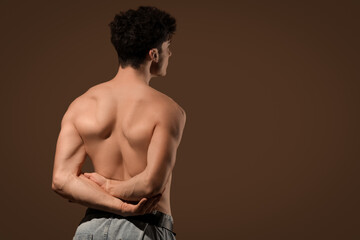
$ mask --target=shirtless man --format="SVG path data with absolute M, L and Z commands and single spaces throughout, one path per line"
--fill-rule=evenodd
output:
M 112 79 L 92 87 L 70 104 L 61 121 L 61 129 L 57 142 L 53 172 L 52 189 L 65 198 L 88 207 L 85 215 L 76 231 L 74 239 L 115 239 L 175 239 L 175 234 L 172 230 L 173 221 L 170 204 L 170 192 L 172 173 L 176 158 L 176 152 L 181 140 L 186 118 L 184 110 L 171 98 L 149 86 L 150 78 L 158 76 L 165 76 L 170 54 L 169 46 L 176 27 L 176 21 L 169 14 L 154 7 L 140 7 L 136 9 L 118 13 L 109 25 L 111 29 L 111 40 L 118 54 L 119 68 L 116 76 Z M 82 173 L 81 168 L 87 154 L 91 160 L 95 173 Z

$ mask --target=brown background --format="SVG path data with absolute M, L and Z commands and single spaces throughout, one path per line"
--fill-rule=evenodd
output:
M 50 190 L 54 154 L 62 116 L 70 102 L 95 84 L 109 80 L 116 74 L 117 66 L 116 52 L 110 42 L 110 32 L 107 25 L 118 11 L 145 5 L 153 5 L 169 12 L 177 19 L 178 27 L 172 46 L 172 54 L 166 78 L 152 78 L 150 85 L 170 96 L 187 111 L 187 122 L 174 171 L 171 199 L 177 239 L 359 239 L 359 139 L 359 34 L 359 1 L 282 1 L 169 1 L 1 1 L 1 117 L 2 134 L 1 143 L 1 239 L 70 239 L 85 211 L 85 207 L 69 203 Z

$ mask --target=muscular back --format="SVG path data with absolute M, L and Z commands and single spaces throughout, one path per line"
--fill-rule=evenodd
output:
M 155 126 L 160 117 L 159 112 L 170 109 L 175 114 L 179 111 L 183 113 L 183 109 L 170 98 L 150 87 L 140 84 L 129 83 L 114 87 L 111 82 L 106 82 L 93 87 L 79 97 L 72 103 L 76 109 L 75 125 L 84 142 L 86 151 L 93 164 L 95 171 L 100 174 L 108 178 L 119 180 L 126 180 L 138 174 L 144 170 L 147 164 L 147 152 Z M 170 204 L 170 194 L 171 174 L 159 205 L 159 210 L 171 215 Z

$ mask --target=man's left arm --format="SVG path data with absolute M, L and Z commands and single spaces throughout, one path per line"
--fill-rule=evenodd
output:
M 152 137 L 148 148 L 147 157 L 147 167 L 140 173 L 127 180 L 123 181 L 107 179 L 95 172 L 93 173 L 84 173 L 85 176 L 92 180 L 112 195 L 124 200 L 134 201 L 139 200 L 141 196 L 150 197 L 162 193 L 165 189 L 166 184 L 173 169 L 175 162 L 177 149 L 180 143 L 186 119 L 185 111 L 174 111 L 174 109 L 167 109 L 159 114 L 160 118 L 154 129 Z

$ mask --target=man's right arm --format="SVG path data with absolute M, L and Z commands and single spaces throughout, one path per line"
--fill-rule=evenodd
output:
M 81 174 L 81 167 L 86 157 L 86 153 L 83 142 L 74 124 L 74 118 L 72 113 L 74 105 L 71 106 L 62 119 L 61 128 L 57 143 L 54 163 L 52 189 L 57 193 L 71 202 L 79 203 L 85 206 L 122 215 L 135 215 L 142 214 L 146 211 L 150 211 L 154 205 L 153 203 L 156 199 L 148 200 L 144 199 L 136 205 L 126 203 L 108 193 L 92 181 Z
M 167 182 L 175 164 L 177 149 L 180 143 L 186 120 L 185 112 L 177 109 L 167 109 L 159 113 L 159 120 L 155 126 L 151 140 L 148 148 L 147 159 L 147 165 L 143 172 L 127 180 L 122 181 L 107 179 L 96 173 L 85 173 L 85 176 L 94 181 L 112 195 L 125 200 L 134 201 L 141 199 L 141 197 L 151 197 L 164 191 Z
M 78 203 L 84 206 L 105 211 L 110 212 L 121 215 L 127 215 L 132 209 L 136 205 L 130 205 L 112 196 L 82 174 L 78 175 L 69 175 L 68 177 L 61 186 L 61 187 L 55 183 L 53 183 L 52 188 L 55 192 L 64 198 L 68 199 L 69 202 Z

